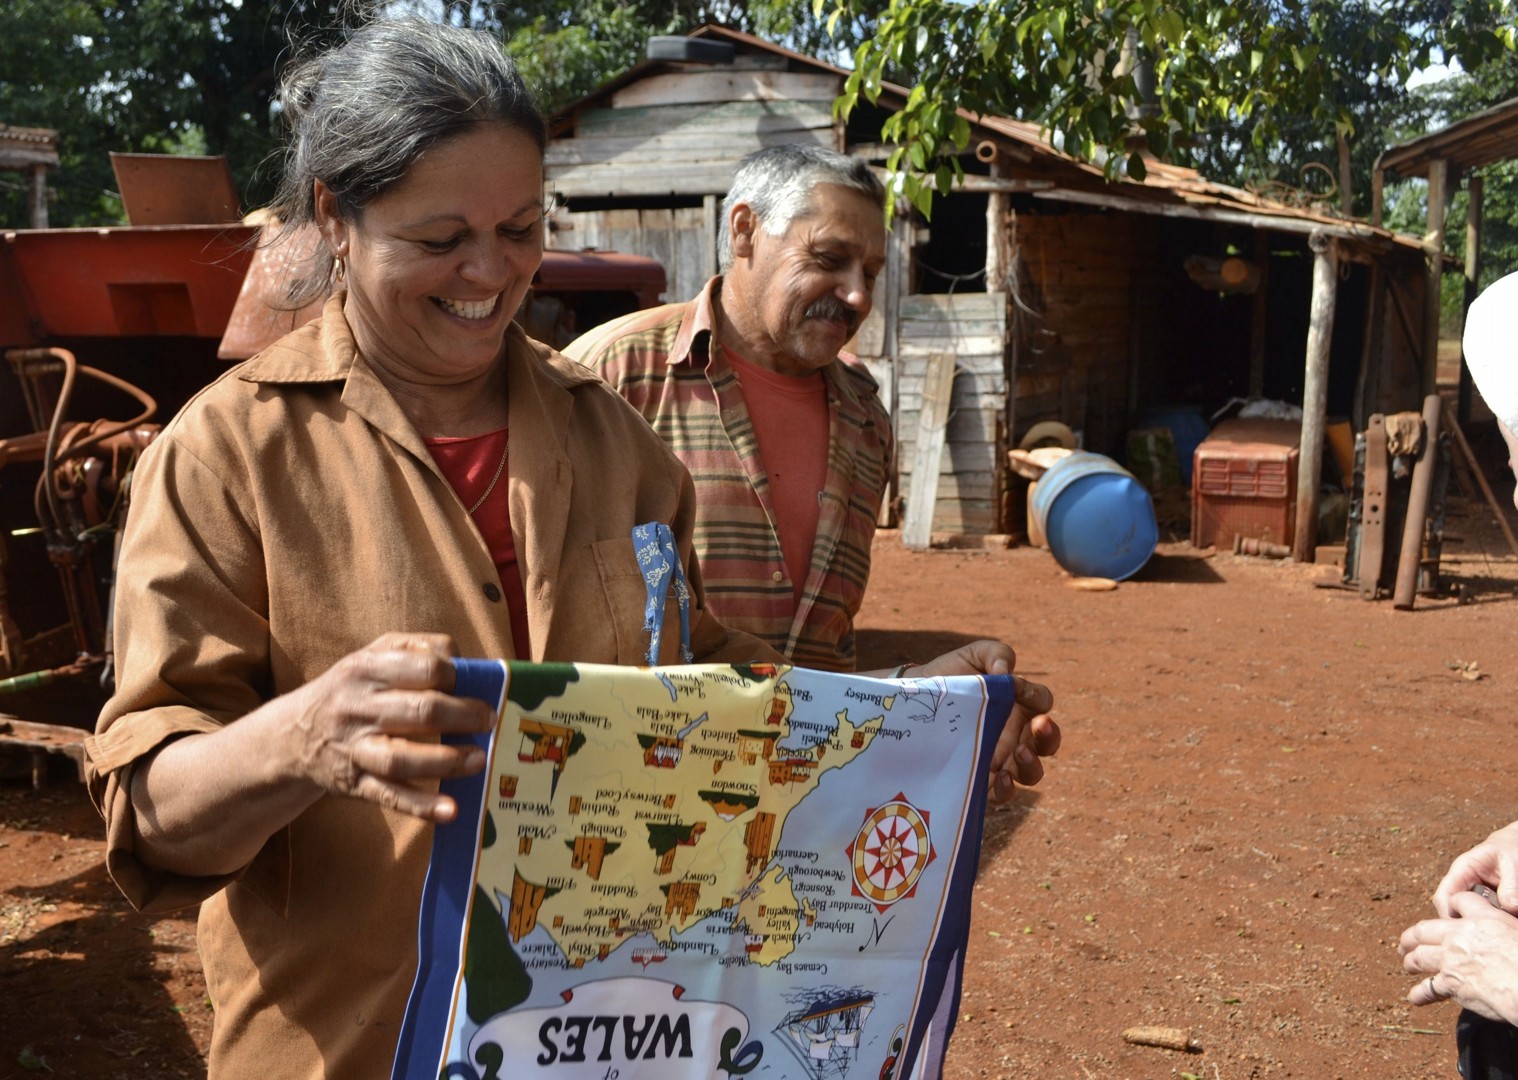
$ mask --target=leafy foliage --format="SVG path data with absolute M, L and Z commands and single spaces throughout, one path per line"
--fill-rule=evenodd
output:
M 887 0 L 859 0 L 860 16 L 832 21 L 831 28 L 808 7 L 779 0 L 591 0 L 575 5 L 536 0 L 496 3 L 489 0 L 4 0 L 0 13 L 0 123 L 59 130 L 61 167 L 50 179 L 54 200 L 49 213 L 54 226 L 113 224 L 123 220 L 108 157 L 110 151 L 226 154 L 247 207 L 264 204 L 277 181 L 277 81 L 281 64 L 297 52 L 330 45 L 346 30 L 392 10 L 416 11 L 497 33 L 550 113 L 641 61 L 650 34 L 683 34 L 705 23 L 721 23 L 812 54 L 841 60 L 869 29 L 867 18 L 884 9 Z M 24 182 L 0 172 L 0 227 L 28 225 Z
M 1306 120 L 1316 140 L 1354 134 L 1357 105 L 1392 98 L 1412 73 L 1436 58 L 1457 58 L 1471 70 L 1515 48 L 1514 0 L 1406 0 L 1392 4 L 1357 0 L 897 0 L 854 52 L 854 69 L 835 108 L 845 117 L 862 99 L 876 103 L 889 70 L 908 70 L 917 76 L 904 108 L 888 117 L 881 136 L 899 147 L 889 164 L 914 207 L 926 214 L 934 191 L 945 193 L 962 172 L 956 154 L 967 146 L 970 131 L 960 112 L 1002 114 L 1040 123 L 1067 154 L 1102 165 L 1108 175 L 1144 176 L 1146 156 L 1183 163 L 1234 161 L 1224 178 L 1239 178 L 1252 167 L 1263 175 L 1284 165 L 1275 150 L 1303 137 L 1283 125 Z M 812 0 L 817 14 L 842 22 L 859 16 L 851 0 Z
M 499 31 L 546 111 L 553 113 L 644 59 L 647 37 L 660 34 L 684 34 L 705 24 L 718 24 L 777 42 L 808 55 L 846 60 L 850 49 L 864 38 L 876 16 L 886 8 L 886 0 L 861 0 L 854 16 L 828 25 L 807 5 L 778 0 L 639 0 L 627 4 L 611 0 L 589 0 L 572 6 L 547 0 L 521 0 L 515 3 L 472 3 L 457 1 L 450 3 L 451 17 L 457 22 Z
M 346 0 L 39 0 L 8 0 L 0 11 L 0 121 L 20 126 L 54 128 L 59 131 L 61 168 L 50 180 L 56 199 L 49 215 L 54 226 L 116 223 L 122 217 L 108 158 L 109 151 L 226 153 L 236 181 L 250 206 L 263 201 L 275 178 L 260 168 L 274 145 L 276 69 L 296 40 L 314 46 L 373 15 L 374 5 Z M 12 180 L 0 194 L 0 222 L 12 228 L 27 225 L 23 197 Z

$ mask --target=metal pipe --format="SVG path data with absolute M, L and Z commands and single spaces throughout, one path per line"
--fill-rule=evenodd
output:
M 1423 442 L 1413 470 L 1407 510 L 1401 543 L 1394 593 L 1394 607 L 1399 610 L 1411 610 L 1414 606 L 1430 499 L 1438 453 L 1437 446 L 1440 425 L 1441 399 L 1437 394 L 1430 394 L 1424 399 L 1423 416 Z

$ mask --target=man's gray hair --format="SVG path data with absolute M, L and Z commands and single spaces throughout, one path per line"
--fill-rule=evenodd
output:
M 884 213 L 886 189 L 864 161 L 813 144 L 788 144 L 767 147 L 751 152 L 740 161 L 723 204 L 718 240 L 718 266 L 723 273 L 731 268 L 734 258 L 729 219 L 732 208 L 744 202 L 751 207 L 760 226 L 771 236 L 783 235 L 795 219 L 809 214 L 813 207 L 813 191 L 817 184 L 830 183 L 853 189 L 868 195 Z
M 314 180 L 321 180 L 335 197 L 339 216 L 356 220 L 367 204 L 397 184 L 428 149 L 486 123 L 503 123 L 528 135 L 541 153 L 546 144 L 546 125 L 528 88 L 499 41 L 486 33 L 406 17 L 373 21 L 354 32 L 342 45 L 291 65 L 281 83 L 280 105 L 288 133 L 283 175 L 273 207 L 287 230 L 315 222 Z M 304 279 L 292 286 L 286 302 L 297 308 L 320 294 L 331 276 L 332 257 L 320 244 L 314 262 Z M 540 161 L 523 162 L 523 166 L 539 169 Z

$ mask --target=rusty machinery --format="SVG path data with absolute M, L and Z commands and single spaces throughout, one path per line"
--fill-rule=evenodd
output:
M 9 349 L 5 354 L 19 383 L 33 432 L 0 440 L 0 486 L 23 464 L 41 464 L 32 499 L 35 525 L 7 522 L 0 534 L 0 695 L 35 688 L 63 677 L 98 673 L 103 686 L 110 678 L 110 604 L 117 539 L 125 517 L 131 474 L 140 454 L 160 429 L 150 422 L 158 407 L 151 395 L 119 377 L 78 362 L 73 354 L 61 348 Z M 12 540 L 40 535 L 61 586 L 66 624 L 25 638 L 7 597 L 6 533 Z M 127 421 L 74 421 L 66 418 L 81 378 L 121 391 L 139 403 L 140 413 Z M 60 666 L 37 666 L 31 653 L 60 651 L 33 646 L 61 636 L 71 638 L 73 660 Z

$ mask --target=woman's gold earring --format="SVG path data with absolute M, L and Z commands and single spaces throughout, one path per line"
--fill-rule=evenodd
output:
M 333 276 L 334 282 L 344 282 L 346 273 L 345 261 L 341 256 L 334 259 Z

